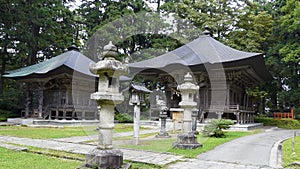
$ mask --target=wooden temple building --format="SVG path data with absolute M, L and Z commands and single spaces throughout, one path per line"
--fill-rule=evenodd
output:
M 157 57 L 151 59 L 129 64 L 131 73 L 145 77 L 164 84 L 164 90 L 166 97 L 166 103 L 171 112 L 171 116 L 178 111 L 182 111 L 178 104 L 181 99 L 180 91 L 177 90 L 177 86 L 183 82 L 183 77 L 187 72 L 191 72 L 195 82 L 200 88 L 198 92 L 194 97 L 198 107 L 199 113 L 199 120 L 215 118 L 226 118 L 234 120 L 239 124 L 254 123 L 253 117 L 254 113 L 253 108 L 253 99 L 247 94 L 247 89 L 255 85 L 259 85 L 273 78 L 265 67 L 263 54 L 240 51 L 225 45 L 216 40 L 212 37 L 210 32 L 206 30 L 196 39 L 172 51 Z
M 96 91 L 96 82 L 97 78 L 94 74 L 90 73 L 88 65 L 93 62 L 92 60 L 80 53 L 78 48 L 74 44 L 68 48 L 68 51 L 57 56 L 34 65 L 10 71 L 4 77 L 13 79 L 20 83 L 26 84 L 27 89 L 24 107 L 23 116 L 43 119 L 88 120 L 94 120 L 99 118 L 98 115 L 97 105 L 95 101 L 90 99 L 90 94 Z

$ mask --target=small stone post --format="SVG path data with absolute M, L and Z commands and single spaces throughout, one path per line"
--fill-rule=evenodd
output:
M 161 122 L 161 127 L 160 131 L 156 137 L 161 138 L 168 138 L 170 137 L 166 130 L 166 121 L 168 108 L 166 107 L 162 107 L 160 113 L 159 118 L 160 116 Z
M 140 123 L 140 104 L 134 104 L 134 137 L 136 141 L 136 145 L 138 145 L 139 139 Z
M 90 71 L 95 74 L 99 75 L 98 91 L 91 94 L 91 99 L 96 100 L 99 106 L 100 117 L 99 120 L 99 130 L 98 143 L 97 148 L 93 150 L 87 154 L 86 165 L 88 167 L 97 167 L 101 169 L 112 168 L 120 168 L 123 162 L 123 153 L 119 150 L 113 148 L 112 143 L 114 124 L 114 111 L 115 105 L 120 103 L 124 101 L 124 97 L 119 91 L 119 76 L 127 74 L 128 70 L 128 65 L 122 63 L 116 59 L 118 55 L 117 48 L 111 42 L 104 47 L 103 54 L 103 60 L 100 61 L 94 64 L 90 64 Z
M 203 146 L 197 142 L 197 137 L 192 131 L 192 112 L 198 104 L 194 101 L 194 95 L 199 88 L 200 87 L 191 82 L 193 81 L 192 77 L 189 72 L 184 76 L 184 80 L 183 84 L 182 84 L 177 87 L 181 92 L 182 97 L 182 101 L 178 104 L 184 109 L 183 118 L 183 133 L 179 134 L 177 137 L 177 142 L 173 143 L 174 148 L 187 149 L 194 149 L 198 147 L 199 147 Z

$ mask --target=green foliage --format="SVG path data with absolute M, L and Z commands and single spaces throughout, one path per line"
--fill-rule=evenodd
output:
M 0 160 L 1 168 L 10 169 L 22 168 L 39 169 L 41 168 L 46 169 L 54 169 L 52 168 L 59 169 L 72 169 L 76 168 L 80 166 L 82 162 L 77 162 L 79 161 L 61 159 L 50 157 L 43 155 L 39 154 L 35 154 L 24 152 L 18 152 L 0 147 L 0 156 L 1 156 Z
M 266 126 L 276 126 L 280 128 L 289 129 L 300 129 L 300 122 L 298 120 L 288 119 L 277 119 L 266 117 L 255 117 L 255 122 L 259 123 L 263 123 L 265 127 Z
M 115 113 L 115 117 L 114 117 L 116 121 L 118 121 L 120 123 L 132 123 L 133 121 L 133 117 L 130 115 L 126 113 Z
M 300 5 L 299 1 L 295 0 L 288 0 L 284 1 L 276 0 L 276 3 L 270 2 L 270 4 L 273 4 L 272 12 L 275 19 L 275 22 L 273 26 L 273 32 L 270 39 L 270 43 L 269 48 L 267 54 L 267 64 L 270 70 L 275 77 L 277 88 L 276 90 L 269 90 L 274 93 L 274 97 L 277 94 L 278 98 L 279 105 L 292 105 L 299 106 L 300 104 L 299 98 L 300 98 L 299 82 L 300 78 L 299 75 L 300 65 L 299 67 L 300 59 L 299 60 L 300 52 L 300 46 L 299 44 L 300 38 L 299 34 L 300 30 L 300 26 L 299 22 L 300 18 Z M 274 98 L 274 104 L 276 101 Z
M 197 141 L 202 144 L 203 144 L 203 147 L 200 147 L 196 149 L 190 150 L 176 149 L 172 148 L 172 143 L 173 143 L 177 140 L 174 138 L 167 139 L 151 140 L 141 140 L 139 145 L 131 144 L 125 144 L 120 146 L 123 148 L 127 148 L 150 151 L 159 152 L 166 152 L 173 153 L 179 155 L 181 155 L 188 158 L 194 158 L 201 153 L 211 150 L 220 145 L 230 141 L 234 139 L 252 134 L 251 132 L 227 132 L 225 137 L 221 138 L 211 137 L 205 137 L 201 136 L 201 134 L 197 136 Z
M 7 121 L 7 118 L 12 117 L 14 117 L 14 113 L 10 111 L 0 109 L 0 121 Z
M 202 131 L 204 136 L 209 137 L 225 137 L 225 132 L 222 130 L 227 129 L 231 126 L 229 125 L 233 125 L 233 122 L 231 120 L 219 119 L 213 119 L 209 124 L 205 126 L 203 131 Z
M 292 138 L 288 139 L 289 140 L 284 141 L 283 146 L 283 166 L 285 167 L 292 168 L 291 166 L 287 166 L 290 164 L 297 161 L 299 162 L 300 156 L 300 146 L 298 146 L 300 143 L 300 136 L 297 136 L 295 139 L 295 148 L 293 153 L 292 148 Z M 297 168 L 296 166 L 295 168 Z
M 14 126 L 0 126 L 0 135 L 12 136 L 28 138 L 48 139 L 51 138 L 62 138 L 76 136 L 86 136 L 88 132 L 89 131 L 85 131 L 88 129 L 88 127 L 85 128 L 81 127 L 73 127 L 53 128 L 34 128 L 30 127 Z M 89 129 L 94 132 L 90 134 L 98 134 L 95 130 L 96 127 L 94 127 Z
M 236 4 L 236 0 L 226 1 L 217 1 L 211 0 L 205 1 L 199 0 L 195 1 L 191 0 L 185 0 L 177 3 L 177 8 L 176 12 L 179 17 L 187 19 L 191 21 L 198 28 L 202 29 L 206 26 L 209 26 L 212 32 L 216 37 L 217 39 L 222 40 L 222 38 L 225 38 L 228 31 L 232 30 L 232 26 L 234 23 L 237 16 L 240 11 L 237 6 L 232 4 Z

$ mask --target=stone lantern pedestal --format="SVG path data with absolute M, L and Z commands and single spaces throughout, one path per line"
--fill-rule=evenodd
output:
M 181 90 L 182 100 L 179 104 L 184 110 L 183 115 L 183 133 L 179 134 L 177 137 L 177 142 L 173 143 L 173 147 L 183 149 L 194 149 L 202 146 L 201 144 L 197 142 L 197 137 L 192 130 L 192 113 L 197 105 L 197 104 L 194 100 L 194 95 L 199 88 L 200 87 L 192 83 L 192 76 L 188 73 L 187 73 L 184 78 L 184 83 L 178 86 L 178 90 Z
M 99 75 L 98 91 L 91 94 L 91 98 L 97 101 L 100 114 L 99 123 L 99 130 L 98 143 L 97 148 L 93 150 L 87 154 L 86 163 L 86 167 L 97 167 L 101 169 L 112 168 L 120 168 L 123 163 L 123 153 L 119 150 L 113 148 L 112 143 L 114 124 L 114 109 L 116 105 L 124 101 L 124 97 L 119 91 L 119 76 L 127 74 L 128 70 L 128 65 L 122 63 L 116 59 L 118 53 L 116 48 L 111 42 L 104 47 L 103 54 L 103 60 L 96 63 L 90 65 L 90 71 L 95 74 Z

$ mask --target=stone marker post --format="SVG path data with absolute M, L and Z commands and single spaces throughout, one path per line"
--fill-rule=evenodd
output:
M 113 148 L 112 143 L 114 124 L 114 111 L 115 105 L 120 103 L 124 101 L 124 97 L 119 91 L 119 77 L 128 73 L 128 65 L 122 63 L 116 59 L 118 55 L 117 48 L 111 42 L 104 47 L 103 54 L 103 59 L 98 62 L 94 64 L 90 64 L 90 71 L 95 74 L 99 75 L 98 91 L 91 94 L 91 99 L 96 100 L 99 106 L 100 116 L 98 143 L 97 148 L 93 150 L 87 154 L 86 165 L 88 167 L 109 168 L 120 168 L 123 162 L 123 153 L 119 150 Z
M 174 148 L 189 149 L 193 149 L 202 146 L 202 145 L 197 142 L 197 137 L 192 131 L 192 112 L 198 104 L 194 101 L 194 94 L 199 90 L 199 86 L 198 86 L 193 83 L 192 84 L 193 79 L 189 72 L 184 77 L 184 82 L 176 88 L 181 91 L 182 99 L 182 101 L 178 104 L 184 109 L 183 116 L 183 133 L 179 134 L 177 138 L 177 142 L 173 143 Z

